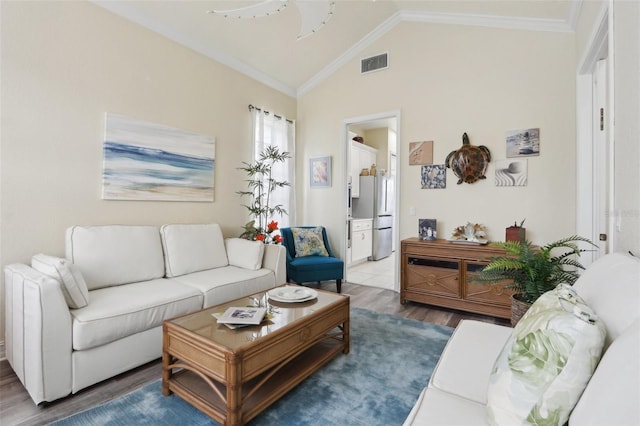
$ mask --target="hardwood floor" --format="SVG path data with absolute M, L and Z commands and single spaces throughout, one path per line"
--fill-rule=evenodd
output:
M 83 390 L 74 395 L 49 403 L 43 403 L 37 406 L 32 401 L 26 391 L 6 360 L 0 362 L 0 424 L 5 426 L 14 425 L 41 425 L 102 404 L 158 379 L 161 377 L 161 363 L 159 359 Z M 351 306 L 359 307 L 421 321 L 454 327 L 463 319 L 472 319 L 509 326 L 509 321 L 505 320 L 409 302 L 403 306 L 399 302 L 399 295 L 393 291 L 347 283 L 343 283 L 342 292 L 351 296 Z M 325 283 L 321 288 L 335 290 L 335 284 Z

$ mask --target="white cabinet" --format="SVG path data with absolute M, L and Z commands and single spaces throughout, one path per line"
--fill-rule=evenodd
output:
M 351 261 L 354 262 L 365 259 L 372 255 L 372 227 L 373 219 L 352 219 L 351 252 Z
M 355 141 L 351 141 L 351 147 L 350 152 L 351 156 L 350 161 L 350 173 L 352 184 L 352 197 L 357 198 L 359 197 L 359 176 L 362 169 L 370 169 L 371 165 L 376 163 L 377 150 L 361 143 Z

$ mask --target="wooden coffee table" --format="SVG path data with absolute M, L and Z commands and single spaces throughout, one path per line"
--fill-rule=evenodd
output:
M 349 299 L 347 295 L 317 290 L 317 299 L 300 303 L 282 303 L 273 301 L 263 292 L 163 322 L 163 346 L 162 365 L 163 395 L 168 396 L 172 391 L 215 420 L 225 425 L 237 425 L 246 423 L 338 354 L 349 352 Z M 267 307 L 272 316 L 259 325 L 232 330 L 217 322 L 211 314 L 222 312 L 229 306 L 259 306 Z

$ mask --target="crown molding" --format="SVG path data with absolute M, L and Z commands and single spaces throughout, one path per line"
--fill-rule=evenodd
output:
M 582 0 L 570 1 L 569 15 L 567 20 L 551 19 L 507 17 L 482 15 L 461 14 L 400 10 L 386 20 L 362 39 L 305 83 L 298 88 L 297 97 L 301 97 L 331 75 L 366 48 L 401 22 L 415 22 L 457 25 L 476 26 L 494 28 L 536 31 L 569 32 L 574 31 Z M 573 24 L 568 23 L 569 19 L 573 20 Z
M 296 98 L 302 96 L 326 79 L 401 22 L 417 22 L 454 25 L 460 25 L 532 31 L 571 32 L 575 30 L 583 0 L 570 0 L 567 19 L 549 19 L 510 17 L 467 14 L 441 13 L 421 11 L 400 10 L 391 16 L 306 82 L 296 89 L 250 66 L 228 53 L 190 38 L 169 26 L 163 25 L 150 18 L 127 2 L 117 2 L 106 0 L 89 0 L 94 4 L 162 35 L 175 42 L 191 49 L 286 95 Z
M 356 56 L 363 50 L 384 35 L 402 21 L 401 12 L 397 12 L 388 18 L 381 24 L 342 54 L 309 80 L 298 88 L 297 93 L 297 97 L 302 96 L 331 75 Z
M 568 24 L 566 20 L 554 19 L 528 18 L 484 15 L 430 12 L 417 11 L 400 11 L 403 21 L 455 25 L 476 26 L 492 28 L 534 31 L 569 32 L 573 31 Z

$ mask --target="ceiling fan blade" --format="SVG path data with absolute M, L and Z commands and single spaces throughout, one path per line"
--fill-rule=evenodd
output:
M 296 0 L 296 6 L 298 7 L 301 17 L 301 30 L 297 37 L 298 41 L 299 40 L 317 31 L 321 27 L 328 22 L 332 15 L 335 5 L 335 1 L 327 0 Z
M 225 17 L 248 18 L 252 18 L 268 16 L 279 12 L 287 6 L 288 0 L 266 0 L 260 3 L 236 9 L 222 10 L 213 10 L 209 12 L 218 15 L 224 15 Z

